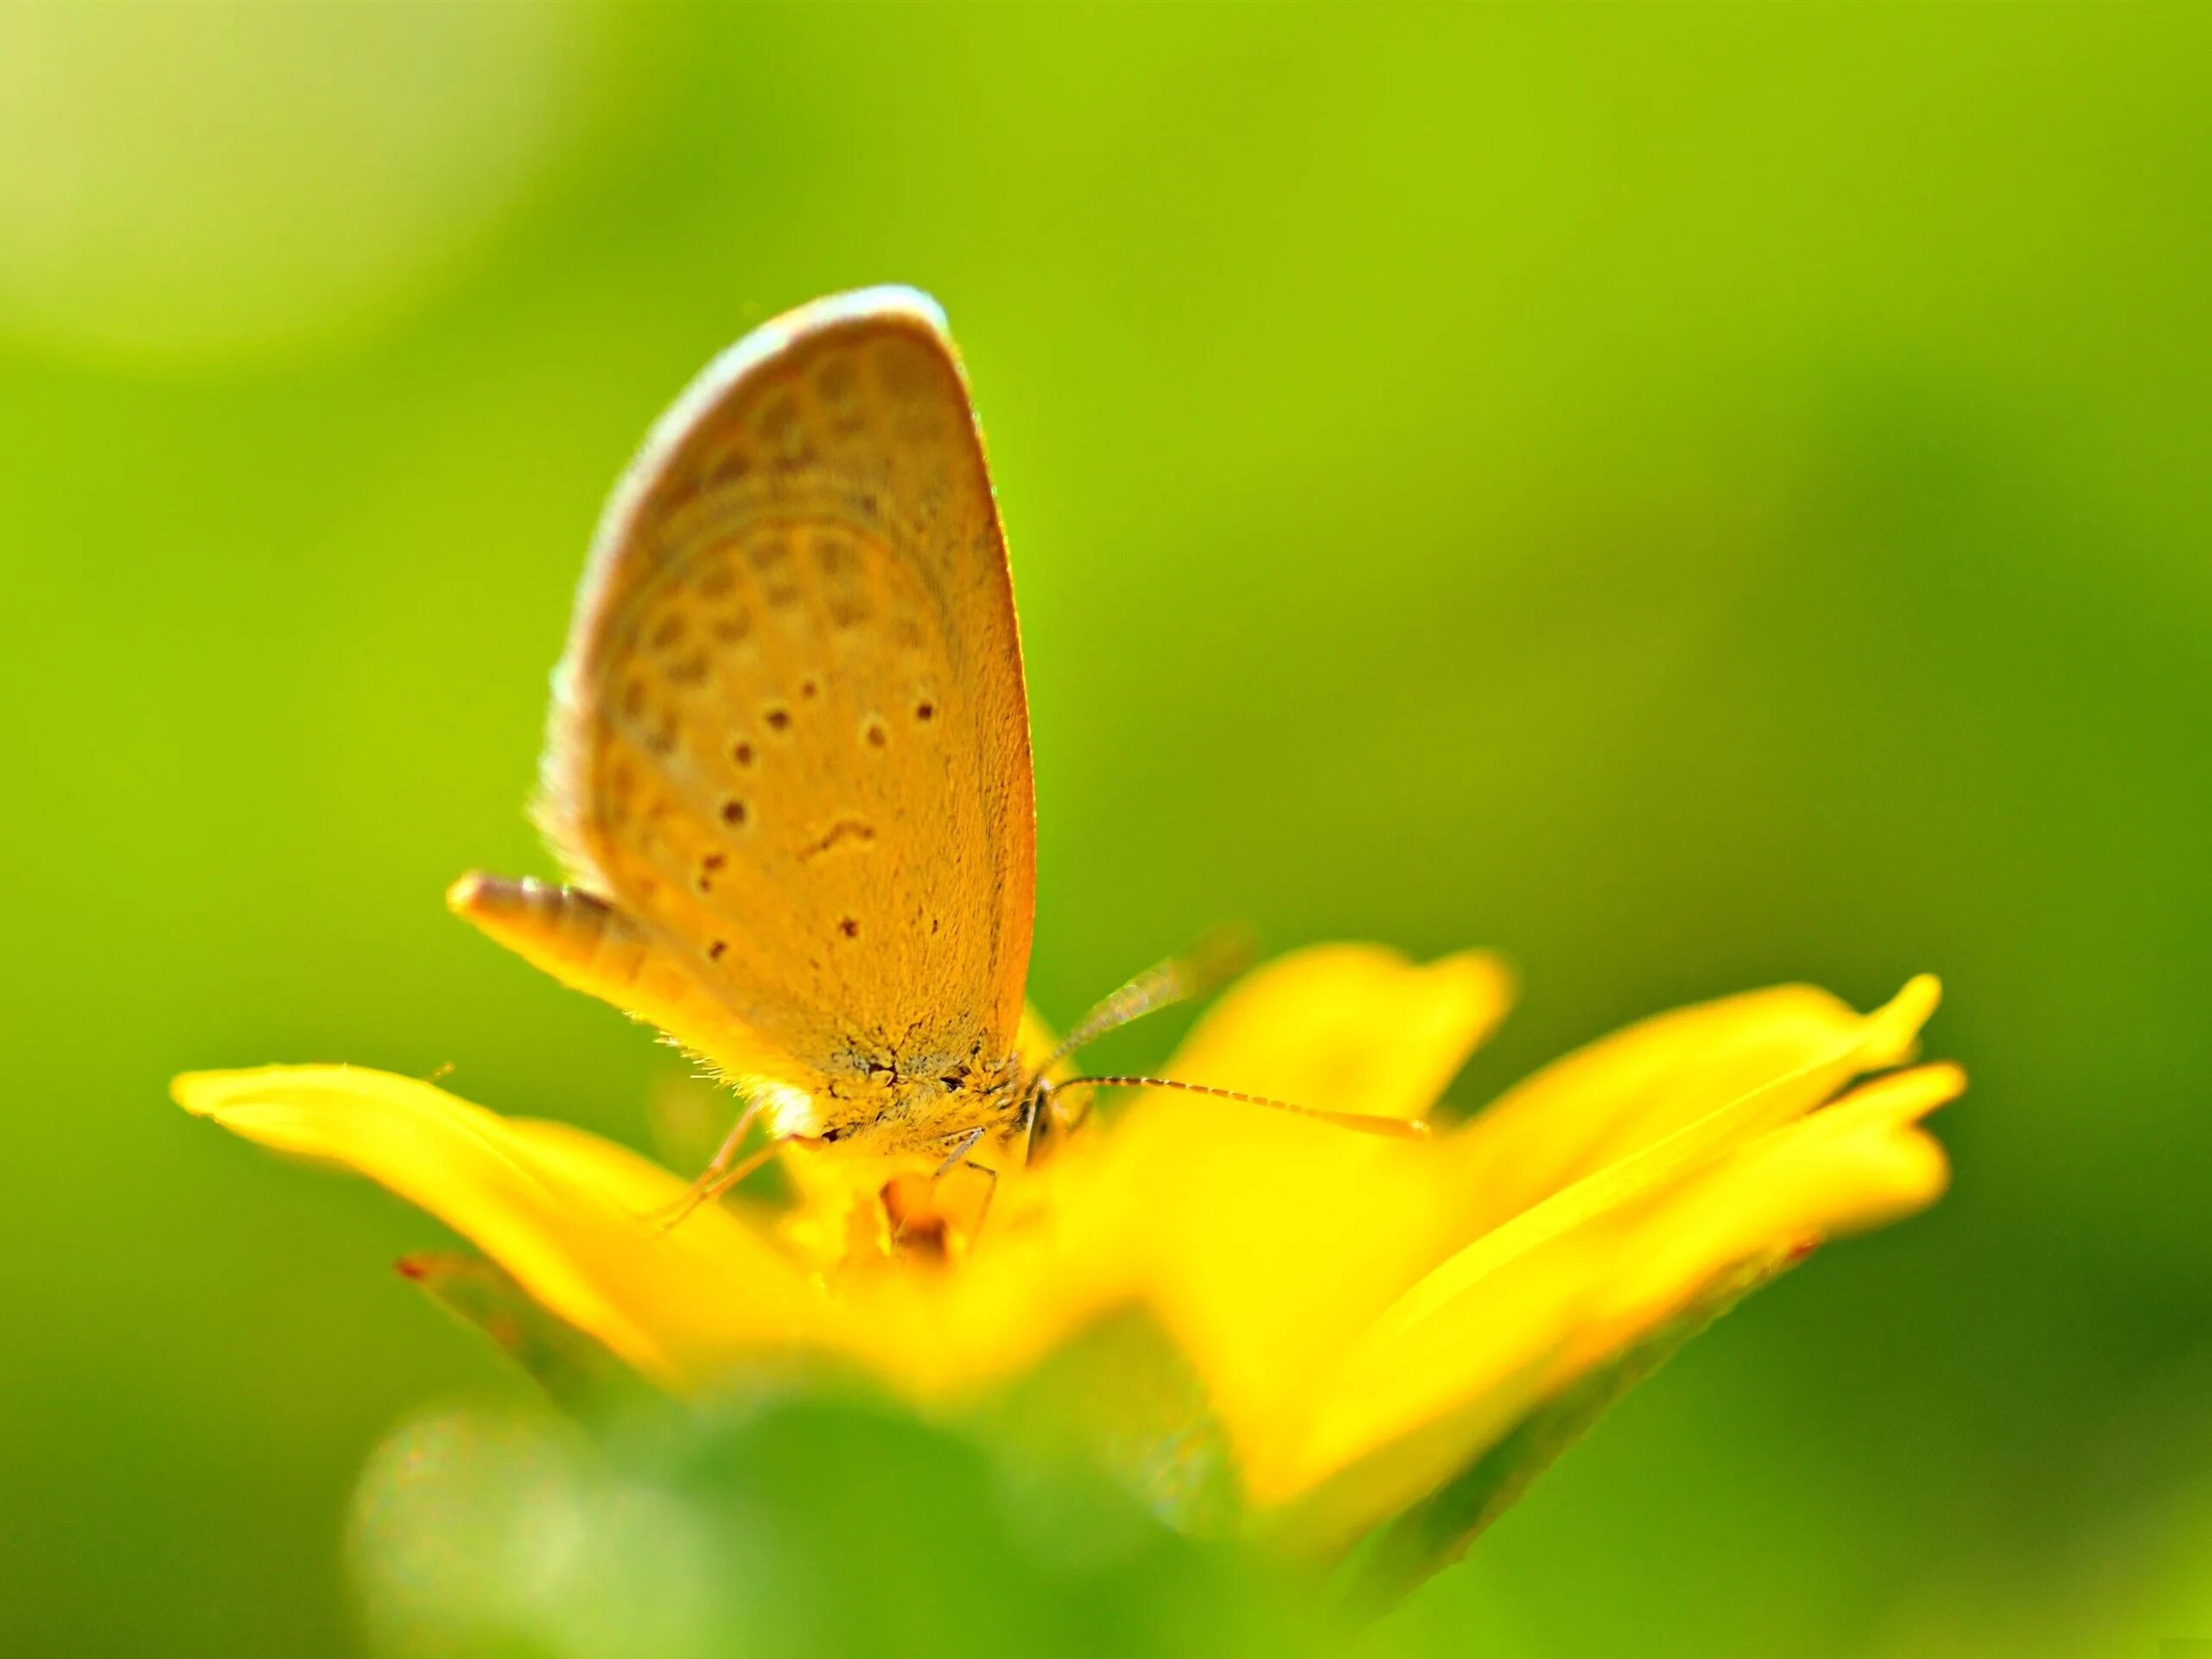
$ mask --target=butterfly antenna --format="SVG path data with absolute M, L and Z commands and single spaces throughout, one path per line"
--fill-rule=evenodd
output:
M 1053 1086 L 1055 1093 L 1078 1088 L 1154 1088 L 1182 1091 L 1265 1107 L 1353 1131 L 1404 1140 L 1426 1140 L 1432 1131 L 1424 1120 L 1327 1110 L 1241 1091 L 1171 1079 L 1131 1076 L 1079 1077 Z
M 1109 1033 L 1160 1008 L 1206 994 L 1240 973 L 1255 954 L 1252 937 L 1243 930 L 1223 929 L 1205 935 L 1189 951 L 1159 963 L 1135 976 L 1087 1012 L 1033 1073 L 1040 1077 L 1076 1052 Z

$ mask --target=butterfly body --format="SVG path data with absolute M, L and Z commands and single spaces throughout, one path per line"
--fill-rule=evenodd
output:
M 887 1069 L 829 1077 L 815 1100 L 816 1136 L 827 1141 L 847 1141 L 879 1153 L 933 1152 L 965 1141 L 978 1131 L 1012 1134 L 1019 1126 L 1030 1080 L 1018 1056 L 1008 1054 L 991 1062 L 949 1064 L 940 1057 L 925 1057 L 923 1075 L 900 1075 Z
M 1033 808 L 1022 670 L 1003 539 L 964 377 L 936 306 L 911 289 L 874 289 L 815 303 L 758 330 L 713 365 L 658 423 L 612 499 L 597 536 L 556 685 L 537 814 L 572 880 L 567 889 L 469 877 L 454 889 L 455 908 L 561 978 L 652 1020 L 766 1103 L 775 1133 L 859 1142 L 879 1151 L 931 1151 L 1020 1120 L 1026 1082 L 1015 1052 L 1033 908 Z

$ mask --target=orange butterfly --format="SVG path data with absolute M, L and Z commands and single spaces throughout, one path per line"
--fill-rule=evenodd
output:
M 448 894 L 455 911 L 540 968 L 655 1025 L 735 1081 L 753 1102 L 702 1182 L 715 1184 L 757 1111 L 772 1134 L 960 1159 L 986 1136 L 1030 1137 L 1051 1115 L 1052 1089 L 1017 1056 L 1034 905 L 1034 808 L 1023 674 L 1004 539 L 965 377 L 938 307 L 915 290 L 885 287 L 819 301 L 760 327 L 714 362 L 655 427 L 605 510 L 556 688 L 537 813 L 574 885 L 560 887 L 470 874 Z M 1193 988 L 1192 969 L 1173 963 L 1133 982 L 1080 1025 L 1063 1050 Z

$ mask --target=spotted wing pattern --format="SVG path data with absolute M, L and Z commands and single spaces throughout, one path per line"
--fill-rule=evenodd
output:
M 963 375 L 937 307 L 912 290 L 879 289 L 816 303 L 760 329 L 713 365 L 658 425 L 603 518 L 556 687 L 539 815 L 578 886 L 608 900 L 748 1035 L 817 1072 L 918 1075 L 1011 1052 L 1020 1015 L 1033 912 L 1033 802 L 1022 672 L 1002 534 Z

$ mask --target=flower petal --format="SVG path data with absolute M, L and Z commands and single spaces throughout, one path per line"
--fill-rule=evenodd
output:
M 1329 1483 L 1321 1530 L 1346 1537 L 1434 1487 L 1541 1403 L 1548 1381 L 1599 1293 L 1611 1256 L 1597 1242 L 1577 1231 L 1493 1265 L 1479 1281 L 1454 1296 L 1423 1300 L 1420 1317 L 1379 1323 L 1311 1370 L 1304 1380 L 1303 1421 L 1269 1444 L 1266 1458 L 1248 1459 L 1248 1481 L 1256 1504 L 1283 1504 Z
M 1817 1114 L 1743 1141 L 1742 1125 L 1768 1120 L 1799 1081 L 1793 1072 L 1678 1129 L 1664 1141 L 1565 1189 L 1459 1251 L 1409 1291 L 1313 1383 L 1313 1415 L 1296 1451 L 1267 1469 L 1278 1502 L 1373 1459 L 1381 1473 L 1349 1484 L 1345 1502 L 1373 1506 L 1338 1524 L 1370 1520 L 1464 1465 L 1517 1410 L 1530 1408 L 1586 1371 L 1618 1356 L 1744 1269 L 1777 1266 L 1821 1236 L 1910 1213 L 1941 1192 L 1945 1171 L 1941 1149 L 1914 1124 L 1964 1086 L 1957 1068 L 1936 1065 L 1878 1079 Z
M 1025 1003 L 1017 1036 L 1016 1049 L 1025 1065 L 1033 1067 L 1039 1065 L 1051 1055 L 1059 1041 L 1058 1034 L 1033 1006 Z M 1053 1076 L 1066 1075 L 1065 1067 L 1055 1067 Z
M 1662 1205 L 1636 1222 L 1636 1241 L 1575 1344 L 1576 1357 L 1599 1356 L 1675 1313 L 1714 1276 L 1764 1252 L 1783 1250 L 1899 1218 L 1925 1207 L 1941 1195 L 1948 1179 L 1948 1161 L 1938 1142 L 1916 1127 L 1920 1119 L 1964 1090 L 1965 1074 L 1954 1065 L 1934 1065 L 1895 1073 L 1863 1085 L 1834 1104 L 1740 1147 L 1665 1196 Z
M 1506 1092 L 1451 1139 L 1469 1207 L 1469 1237 L 1512 1217 L 1579 1179 L 1661 1143 L 1688 1124 L 1703 1121 L 1733 1139 L 1747 1138 L 1809 1110 L 1856 1072 L 1885 1068 L 1908 1058 L 1941 994 L 1935 978 L 1922 975 L 1879 1010 L 1862 1016 L 1823 990 L 1793 985 L 1732 997 L 1646 1020 L 1555 1062 Z M 1756 1108 L 1714 1121 L 1714 1109 L 1757 1094 Z
M 1098 1281 L 1109 1271 L 1141 1294 L 1192 1359 L 1241 1454 L 1261 1458 L 1302 1396 L 1306 1374 L 1456 1241 L 1458 1200 L 1444 1180 L 1435 1143 L 1370 1136 L 1252 1105 L 1153 1090 L 1108 1128 L 1089 1179 L 1069 1184 L 1071 1255 L 1098 1269 L 1073 1273 L 1097 1303 L 1111 1300 Z M 1333 945 L 1298 952 L 1246 976 L 1209 1013 L 1169 1069 L 1169 1075 L 1332 1109 L 1403 1118 L 1422 1114 L 1510 1001 L 1510 979 L 1495 959 L 1469 953 L 1422 966 L 1376 946 Z
M 1467 951 L 1421 965 L 1382 946 L 1340 944 L 1311 947 L 1275 959 L 1241 978 L 1210 1010 L 1180 1048 L 1166 1075 L 1338 1111 L 1410 1119 L 1427 1113 L 1475 1047 L 1500 1021 L 1513 1000 L 1512 976 L 1497 957 Z M 1160 1092 L 1131 1113 L 1173 1114 L 1197 1135 L 1206 1105 Z M 1239 1131 L 1280 1121 L 1247 1110 L 1220 1115 Z
M 673 1230 L 659 1227 L 650 1212 L 682 1195 L 685 1184 L 632 1153 L 563 1125 L 510 1122 L 415 1079 L 346 1066 L 277 1067 L 186 1075 L 175 1080 L 172 1094 L 183 1108 L 266 1146 L 333 1162 L 368 1176 L 466 1236 L 555 1314 L 597 1339 L 648 1376 L 671 1386 L 696 1386 L 741 1355 L 808 1340 L 816 1314 L 806 1288 L 772 1249 L 730 1212 L 709 1207 Z

